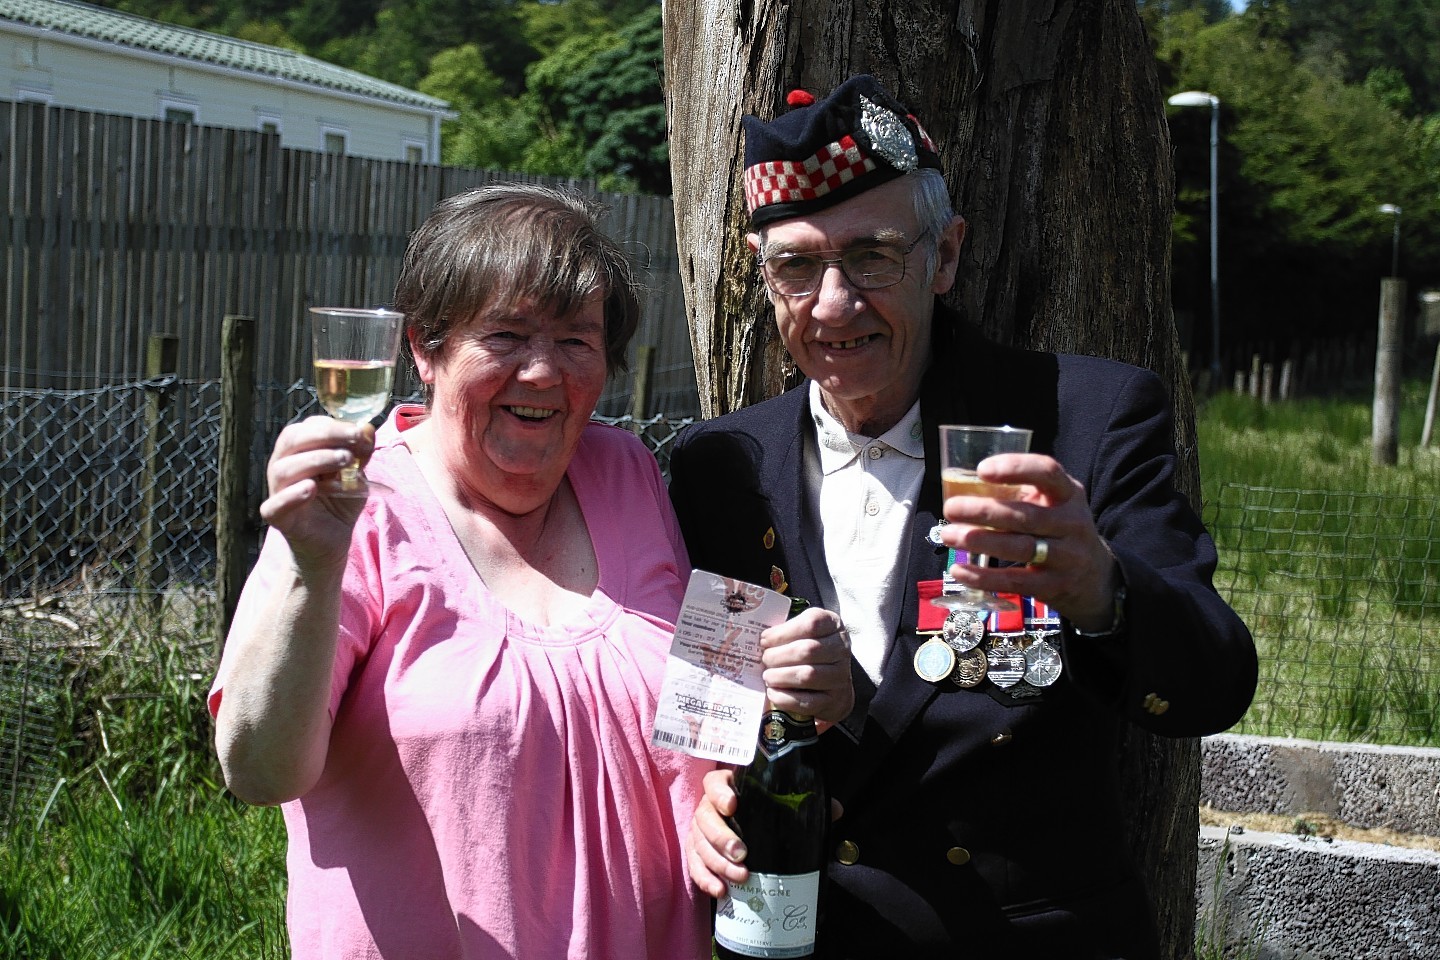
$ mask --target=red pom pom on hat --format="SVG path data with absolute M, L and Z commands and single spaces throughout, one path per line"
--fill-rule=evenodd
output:
M 815 104 L 815 99 L 814 95 L 802 89 L 795 89 L 788 93 L 786 99 L 787 104 L 792 108 L 805 107 Z

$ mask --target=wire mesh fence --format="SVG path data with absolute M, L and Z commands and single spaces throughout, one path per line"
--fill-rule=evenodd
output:
M 33 769 L 53 753 L 43 741 L 62 662 L 100 639 L 113 646 L 117 634 L 145 628 L 179 607 L 187 624 L 206 623 L 216 569 L 215 517 L 221 394 L 219 382 L 164 379 L 82 391 L 14 390 L 0 393 L 0 509 L 5 541 L 0 563 L 0 733 L 9 745 L 0 748 L 0 781 L 14 792 L 22 768 Z M 1399 744 L 1440 745 L 1440 510 L 1434 498 L 1225 485 L 1210 490 L 1204 516 L 1221 550 L 1216 585 L 1252 627 L 1261 651 L 1261 689 L 1241 729 L 1254 733 Z M 256 517 L 266 456 L 283 424 L 320 410 L 304 381 L 257 388 L 249 482 Z M 690 419 L 601 418 L 635 430 L 666 467 L 673 440 Z
M 1222 483 L 1203 513 L 1221 552 L 1215 584 L 1252 628 L 1260 654 L 1260 684 L 1256 699 L 1240 729 L 1246 733 L 1393 744 L 1440 745 L 1440 533 L 1440 508 L 1435 497 L 1271 488 Z

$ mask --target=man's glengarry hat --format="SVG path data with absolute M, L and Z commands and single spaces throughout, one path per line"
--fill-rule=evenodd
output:
M 747 115 L 741 119 L 746 138 L 744 188 L 751 224 L 755 227 L 824 209 L 920 167 L 942 169 L 935 144 L 916 117 L 887 93 L 871 75 L 851 77 L 821 101 L 802 90 L 791 91 L 786 101 L 793 109 L 768 122 Z

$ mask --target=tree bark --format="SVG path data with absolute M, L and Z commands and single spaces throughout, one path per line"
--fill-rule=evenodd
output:
M 992 338 L 1022 346 L 1111 357 L 1153 368 L 1171 387 L 1181 468 L 1177 481 L 1192 503 L 1199 505 L 1193 402 L 1170 311 L 1170 224 L 1174 191 L 1169 138 L 1155 61 L 1133 0 L 668 0 L 665 10 L 665 72 L 678 243 L 703 416 L 715 416 L 778 393 L 785 386 L 784 355 L 745 237 L 740 116 L 775 116 L 789 90 L 801 86 L 820 97 L 850 75 L 871 72 L 917 114 L 939 146 L 956 208 L 969 222 L 959 279 L 949 299 Z M 1168 958 L 1193 956 L 1199 782 L 1198 742 L 1162 740 L 1133 730 L 1122 745 L 1135 848 L 1154 897 Z

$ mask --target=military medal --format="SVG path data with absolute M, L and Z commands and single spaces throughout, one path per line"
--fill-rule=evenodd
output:
M 960 608 L 954 608 L 947 613 L 942 630 L 942 636 L 957 652 L 963 653 L 978 647 L 985 635 L 985 616 L 982 612 Z
M 963 688 L 972 689 L 979 686 L 986 678 L 988 667 L 987 655 L 981 650 L 977 648 L 961 654 L 957 657 L 951 678 L 954 683 Z
M 1031 640 L 1024 652 L 1026 663 L 1024 678 L 1026 683 L 1039 688 L 1047 687 L 1055 683 L 1063 671 L 1063 663 L 1059 650 L 1047 640 L 1060 632 L 1060 619 L 1044 602 L 1027 597 L 1024 602 L 1024 626 Z
M 1063 669 L 1060 652 L 1043 637 L 1036 637 L 1024 651 L 1023 656 L 1025 662 L 1024 680 L 1031 685 L 1037 687 L 1048 687 L 1058 679 Z
M 913 663 L 917 675 L 928 682 L 937 682 L 951 675 L 956 668 L 956 653 L 948 643 L 939 637 L 932 637 L 919 647 L 914 656 Z
M 1007 637 L 1002 637 L 986 653 L 988 664 L 988 675 L 991 681 L 1001 688 L 1008 688 L 1019 682 L 1025 675 L 1027 662 L 1024 652 Z
M 1012 609 L 991 611 L 991 633 L 995 636 L 986 654 L 988 662 L 988 677 L 997 687 L 1006 688 L 1012 687 L 1024 677 L 1026 660 L 1022 650 L 1013 640 L 1023 635 L 1022 605 L 1014 601 Z M 1003 599 L 1017 601 L 1022 599 L 1014 595 L 1004 595 Z

